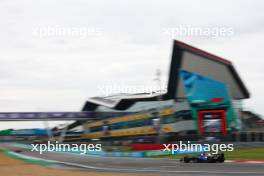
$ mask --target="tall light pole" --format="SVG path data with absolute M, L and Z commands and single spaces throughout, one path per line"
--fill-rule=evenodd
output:
M 161 143 L 162 142 L 163 134 L 162 128 L 163 120 L 161 113 L 160 115 L 161 110 L 161 106 L 162 96 L 161 91 L 162 93 L 161 75 L 161 72 L 158 68 L 156 71 L 156 78 L 154 79 L 157 83 L 158 89 L 159 89 L 157 97 L 158 105 L 156 109 L 157 111 L 157 116 L 158 122 L 157 126 L 158 124 L 157 131 L 158 135 L 157 136 L 157 143 Z

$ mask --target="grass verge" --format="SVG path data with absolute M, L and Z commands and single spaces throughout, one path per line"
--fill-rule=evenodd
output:
M 242 149 L 235 149 L 234 151 L 230 152 L 225 152 L 225 155 L 226 159 L 231 160 L 264 160 L 264 148 L 246 148 Z

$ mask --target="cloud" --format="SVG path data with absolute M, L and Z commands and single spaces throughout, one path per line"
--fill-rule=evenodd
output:
M 263 1 L 257 1 L 213 1 L 206 0 L 202 2 L 194 1 L 145 1 L 107 0 L 91 1 L 75 0 L 41 1 L 27 0 L 0 1 L 0 54 L 0 81 L 1 85 L 0 102 L 1 111 L 14 111 L 61 110 L 80 110 L 86 98 L 98 94 L 97 87 L 110 83 L 119 83 L 131 85 L 139 85 L 152 84 L 156 69 L 162 69 L 163 81 L 166 83 L 171 54 L 172 38 L 164 34 L 163 28 L 183 26 L 210 27 L 230 27 L 234 29 L 234 35 L 229 37 L 220 37 L 216 38 L 197 36 L 174 36 L 178 39 L 232 60 L 252 94 L 252 99 L 246 101 L 246 105 L 263 114 L 262 102 L 263 78 L 262 60 L 263 56 L 261 49 L 264 39 L 263 26 Z M 75 28 L 100 29 L 100 35 L 89 35 L 84 37 L 80 35 L 53 35 L 42 37 L 34 34 L 35 27 L 65 29 Z M 18 128 L 24 128 L 24 125 L 13 125 Z

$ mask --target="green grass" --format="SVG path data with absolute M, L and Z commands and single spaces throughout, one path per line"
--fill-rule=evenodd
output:
M 238 159 L 244 160 L 242 159 L 247 160 L 247 159 L 250 160 L 264 160 L 264 148 L 249 148 L 245 149 L 235 149 L 234 151 L 230 152 L 225 152 L 225 158 L 228 160 L 240 160 Z

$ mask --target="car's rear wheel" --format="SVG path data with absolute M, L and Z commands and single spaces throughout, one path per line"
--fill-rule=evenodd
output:
M 184 163 L 189 163 L 190 161 L 191 160 L 187 157 L 184 157 L 183 160 Z

